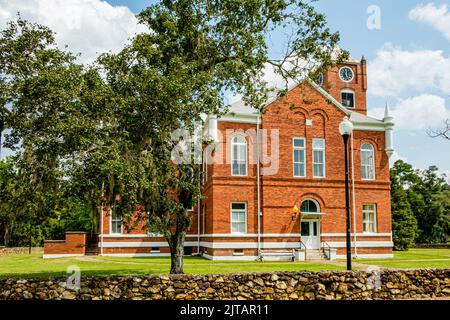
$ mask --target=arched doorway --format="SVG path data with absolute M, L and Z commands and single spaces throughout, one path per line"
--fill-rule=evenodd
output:
M 300 226 L 301 230 L 301 240 L 305 245 L 307 249 L 320 249 L 321 244 L 320 241 L 320 217 L 321 215 L 320 206 L 318 202 L 312 199 L 307 199 L 302 202 L 300 210 L 301 214 L 301 222 Z

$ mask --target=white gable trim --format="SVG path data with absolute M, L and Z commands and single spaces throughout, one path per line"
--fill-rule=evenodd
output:
M 219 118 L 217 120 L 221 122 L 229 122 L 242 123 L 246 123 L 257 124 L 258 120 L 258 116 L 257 114 L 253 115 L 243 115 L 235 114 L 237 115 L 229 114 L 228 114 L 221 117 L 217 117 Z
M 313 81 L 309 79 L 305 80 L 310 84 L 321 94 L 331 103 L 346 115 L 349 116 L 351 115 L 351 111 L 349 110 L 345 107 L 332 96 L 321 87 Z
M 354 125 L 354 130 L 365 131 L 386 131 L 384 123 L 376 124 L 363 124 L 353 121 L 352 122 Z
M 254 114 L 245 113 L 241 113 L 231 112 L 222 116 L 218 117 L 218 121 L 226 121 L 240 123 L 245 123 L 258 124 L 258 111 L 254 110 Z M 351 117 L 353 111 L 348 109 L 344 106 L 325 90 L 320 86 L 316 83 L 310 79 L 305 80 L 308 83 L 322 95 L 328 102 L 332 104 L 338 109 L 344 113 L 344 115 Z M 386 131 L 387 124 L 381 121 L 375 123 L 359 122 L 354 119 L 350 121 L 354 124 L 354 130 L 367 131 Z M 278 95 L 274 95 L 267 99 L 265 103 L 266 107 L 278 99 Z M 287 92 L 291 91 L 304 81 L 300 82 L 294 82 L 289 85 Z

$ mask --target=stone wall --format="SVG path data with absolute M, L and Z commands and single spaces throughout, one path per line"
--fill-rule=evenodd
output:
M 29 280 L 19 279 L 0 279 L 0 300 L 14 299 L 64 299 L 101 300 L 124 299 L 140 300 L 145 299 L 157 300 L 174 299 L 236 299 L 240 300 L 251 299 L 290 299 L 294 300 L 331 299 L 407 299 L 450 297 L 450 269 L 420 269 L 416 270 L 387 270 L 368 272 L 359 271 L 311 272 L 296 272 L 245 274 L 213 275 L 183 275 L 161 276 L 119 277 L 91 277 L 81 278 L 80 289 L 68 289 L 65 278 L 37 279 Z
M 6 247 L 0 246 L 0 257 L 1 255 L 12 254 L 28 254 L 29 252 L 29 247 Z M 31 250 L 32 253 L 39 253 L 43 251 L 43 248 L 41 247 L 32 247 Z

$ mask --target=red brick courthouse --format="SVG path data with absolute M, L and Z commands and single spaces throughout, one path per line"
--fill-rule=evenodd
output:
M 366 96 L 367 86 L 366 60 L 356 61 L 351 58 L 348 62 L 325 73 L 315 82 L 309 80 L 292 87 L 284 97 L 267 101 L 265 112 L 260 113 L 241 102 L 234 103 L 226 116 L 208 115 L 203 133 L 215 142 L 203 151 L 203 199 L 192 211 L 193 223 L 185 244 L 186 254 L 202 254 L 205 258 L 214 260 L 297 259 L 339 258 L 345 256 L 345 221 L 344 144 L 338 128 L 345 115 L 353 123 L 354 129 L 350 144 L 351 237 L 353 254 L 358 257 L 392 257 L 392 246 L 389 165 L 389 158 L 393 153 L 392 136 L 393 120 L 387 107 L 384 118 L 380 120 L 367 116 Z M 66 241 L 46 241 L 44 257 L 56 257 L 94 252 L 104 255 L 129 256 L 156 256 L 169 255 L 169 247 L 164 238 L 157 234 L 143 233 L 140 228 L 127 233 L 119 216 L 104 211 L 98 237 L 68 233 Z

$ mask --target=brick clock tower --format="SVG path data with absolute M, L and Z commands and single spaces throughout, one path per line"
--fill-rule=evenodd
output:
M 365 58 L 363 56 L 360 62 L 350 57 L 348 61 L 337 67 L 332 68 L 319 77 L 319 84 L 331 95 L 345 106 L 352 109 L 354 111 L 366 115 L 367 113 L 366 99 L 367 83 L 367 67 Z

